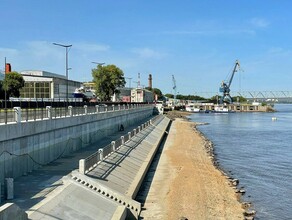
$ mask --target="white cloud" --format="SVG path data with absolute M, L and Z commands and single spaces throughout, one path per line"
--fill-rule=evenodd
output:
M 132 52 L 136 54 L 142 58 L 148 58 L 161 59 L 168 55 L 165 53 L 159 52 L 149 48 L 136 48 L 132 49 Z
M 269 26 L 270 24 L 267 20 L 260 18 L 252 18 L 251 21 L 250 21 L 253 26 L 261 28 L 265 28 Z
M 94 52 L 103 51 L 107 51 L 111 48 L 110 47 L 109 45 L 99 44 L 82 43 L 76 43 L 72 46 L 74 46 L 74 49 L 76 49 L 88 52 Z

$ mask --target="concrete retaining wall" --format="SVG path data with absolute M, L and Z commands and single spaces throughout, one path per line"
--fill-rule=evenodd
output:
M 22 210 L 15 204 L 11 203 L 7 203 L 0 207 L 0 220 L 28 220 L 27 214 Z
M 0 126 L 0 181 L 2 185 L 5 178 L 15 178 L 22 175 L 65 155 L 69 155 L 70 153 L 101 139 L 106 135 L 110 135 L 118 130 L 121 123 L 125 128 L 139 122 L 152 115 L 153 106 L 151 105 L 132 109 L 93 114 L 54 119 L 49 119 L 40 121 L 26 122 L 11 124 Z

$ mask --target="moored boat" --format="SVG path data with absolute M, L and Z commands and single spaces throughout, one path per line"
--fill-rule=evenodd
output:
M 185 108 L 186 111 L 189 112 L 195 113 L 200 112 L 200 109 L 195 107 L 193 106 L 195 105 L 187 105 Z

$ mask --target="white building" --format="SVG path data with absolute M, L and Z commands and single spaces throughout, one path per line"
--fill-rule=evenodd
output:
M 67 80 L 65 76 L 45 71 L 31 70 L 21 71 L 20 73 L 23 77 L 25 82 L 25 86 L 20 91 L 21 98 L 67 98 L 67 84 L 68 86 L 68 99 L 73 97 L 72 93 L 74 93 L 75 89 L 81 87 L 81 82 L 71 80 Z
M 131 102 L 152 102 L 154 101 L 154 97 L 153 92 L 150 91 L 145 89 L 139 88 L 135 88 L 131 90 Z

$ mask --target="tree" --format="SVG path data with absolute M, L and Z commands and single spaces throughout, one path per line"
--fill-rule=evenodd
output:
M 1 100 L 5 99 L 5 91 L 3 89 L 3 81 L 0 81 L 0 98 Z
M 174 98 L 174 95 L 172 94 L 167 94 L 169 93 L 165 94 L 165 97 L 170 98 Z
M 163 95 L 160 89 L 156 88 L 153 88 L 148 87 L 144 88 L 146 89 L 153 92 L 154 94 L 158 96 L 158 100 L 160 100 L 163 96 Z
M 247 102 L 247 99 L 245 97 L 241 96 L 234 96 L 236 97 L 232 97 L 233 102 L 238 102 L 242 103 Z
M 25 82 L 21 74 L 20 74 L 16 72 L 10 72 L 5 75 L 5 80 L 4 78 L 2 88 L 5 92 L 6 89 L 6 95 L 7 99 L 10 97 L 19 97 L 20 95 L 20 90 L 23 86 L 24 88 L 24 82 Z
M 93 82 L 95 83 L 96 94 L 98 98 L 102 101 L 109 101 L 111 100 L 111 96 L 115 93 L 119 93 L 118 87 L 124 87 L 126 83 L 123 71 L 114 65 L 111 65 L 103 66 L 100 64 L 94 69 L 92 69 Z

